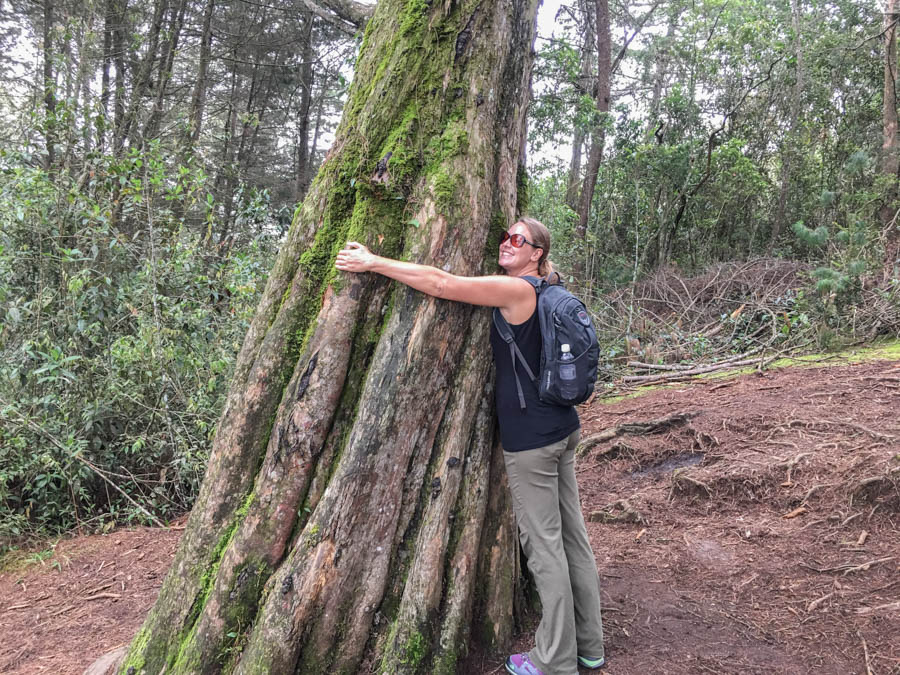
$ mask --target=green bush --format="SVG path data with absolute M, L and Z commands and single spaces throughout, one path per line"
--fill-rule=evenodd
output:
M 229 246 L 216 245 L 207 234 L 217 209 L 207 201 L 203 175 L 171 164 L 156 147 L 120 160 L 102 156 L 78 171 L 47 172 L 29 165 L 29 157 L 8 153 L 0 154 L 0 541 L 35 533 L 45 534 L 108 521 L 131 522 L 147 519 L 135 503 L 163 520 L 187 510 L 195 498 L 236 355 L 262 287 L 275 241 L 269 235 Z M 208 221 L 190 228 L 179 214 L 197 209 L 203 203 Z

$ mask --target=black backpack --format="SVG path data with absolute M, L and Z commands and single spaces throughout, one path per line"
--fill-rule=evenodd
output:
M 522 365 L 538 390 L 540 400 L 546 403 L 570 406 L 583 402 L 592 394 L 597 377 L 599 354 L 599 346 L 594 328 L 584 304 L 564 287 L 557 273 L 555 283 L 550 283 L 547 279 L 528 276 L 522 277 L 533 285 L 537 296 L 537 303 L 542 339 L 539 380 L 531 370 L 515 342 L 512 329 L 496 307 L 493 314 L 494 325 L 502 339 L 509 345 L 520 405 L 523 410 L 526 406 L 516 367 L 516 359 Z M 570 364 L 574 366 L 574 378 L 563 380 L 560 376 L 560 368 Z M 560 360 L 563 344 L 568 344 L 573 358 L 567 361 Z

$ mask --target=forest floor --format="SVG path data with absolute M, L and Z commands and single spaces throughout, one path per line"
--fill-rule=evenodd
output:
M 733 377 L 694 380 L 652 390 L 637 397 L 587 406 L 581 411 L 585 437 L 602 436 L 578 461 L 582 504 L 601 576 L 608 663 L 605 674 L 800 673 L 886 675 L 900 670 L 900 361 L 883 360 L 852 364 L 787 368 Z M 79 673 L 100 655 L 129 641 L 152 603 L 175 550 L 180 531 L 139 528 L 60 540 L 55 546 L 18 554 L 17 561 L 0 572 L 0 673 Z M 503 673 L 503 657 L 473 654 L 461 668 L 465 674 Z M 524 632 L 517 647 L 527 649 L 533 634 Z

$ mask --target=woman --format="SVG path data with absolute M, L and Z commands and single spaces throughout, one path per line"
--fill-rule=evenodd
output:
M 580 436 L 580 423 L 575 408 L 541 403 L 536 387 L 524 384 L 525 410 L 521 410 L 509 350 L 492 324 L 491 339 L 497 371 L 496 404 L 504 456 L 521 542 L 541 599 L 543 615 L 535 637 L 535 647 L 530 652 L 509 656 L 505 669 L 514 675 L 570 675 L 577 672 L 579 664 L 592 669 L 605 665 L 598 574 L 581 512 L 574 469 L 574 451 Z M 534 373 L 539 371 L 541 340 L 535 289 L 523 276 L 547 276 L 553 269 L 549 261 L 550 237 L 548 229 L 536 219 L 521 218 L 501 238 L 498 263 L 507 275 L 460 277 L 436 268 L 384 258 L 371 253 L 365 246 L 351 241 L 337 256 L 336 268 L 349 272 L 376 272 L 438 298 L 498 308 L 513 330 L 516 342 Z

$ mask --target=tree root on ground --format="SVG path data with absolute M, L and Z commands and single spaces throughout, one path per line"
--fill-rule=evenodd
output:
M 599 444 L 625 434 L 636 435 L 648 435 L 658 433 L 674 427 L 682 425 L 699 415 L 701 411 L 679 412 L 667 416 L 646 421 L 636 421 L 626 422 L 604 430 L 581 441 L 576 451 L 576 456 L 582 456 Z
M 630 505 L 627 500 L 621 499 L 609 505 L 601 510 L 592 512 L 588 517 L 589 522 L 620 523 L 632 523 L 644 525 L 649 525 L 649 520 L 642 513 Z

